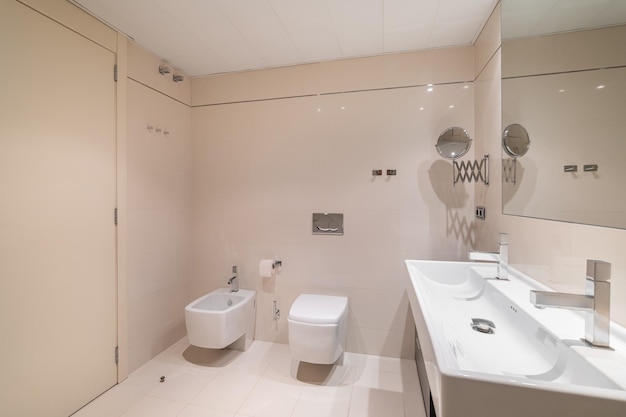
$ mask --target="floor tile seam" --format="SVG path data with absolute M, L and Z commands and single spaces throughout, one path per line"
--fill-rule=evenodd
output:
M 185 402 L 189 403 L 201 394 L 212 382 L 214 378 L 210 378 L 197 386 L 201 387 L 197 389 L 195 394 L 193 395 L 191 399 Z M 149 395 L 153 397 L 168 399 L 172 398 L 154 393 L 158 390 L 162 388 L 161 384 L 157 384 L 148 392 L 144 395 Z M 167 384 L 167 379 L 163 382 Z M 186 382 L 183 383 L 186 384 Z
M 155 399 L 167 401 L 175 403 L 184 404 L 185 406 L 189 404 L 189 402 L 187 401 L 182 400 L 178 400 L 167 397 L 155 395 L 153 395 L 149 393 L 145 395 L 143 399 L 141 401 L 145 400 L 150 398 Z
M 241 412 L 242 409 L 248 399 L 251 395 L 254 390 L 258 385 L 263 377 L 258 377 L 253 386 L 250 388 L 245 396 L 238 406 L 236 410 L 234 415 L 242 415 L 247 416 L 248 414 Z
M 348 417 L 350 416 L 350 412 L 353 406 L 354 387 L 354 382 L 351 384 L 350 385 L 351 387 L 349 401 L 346 417 Z

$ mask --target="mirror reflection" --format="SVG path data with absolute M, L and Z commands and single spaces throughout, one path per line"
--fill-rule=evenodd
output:
M 530 146 L 530 141 L 528 133 L 522 125 L 515 123 L 506 127 L 503 133 L 502 141 L 504 150 L 509 156 L 517 158 L 526 154 Z
M 560 2 L 557 7 L 521 0 L 502 0 L 502 126 L 521 125 L 532 134 L 533 151 L 516 161 L 514 181 L 503 181 L 503 213 L 508 214 L 626 229 L 626 193 L 620 192 L 624 187 L 623 159 L 626 155 L 626 141 L 623 133 L 626 129 L 626 41 L 626 9 L 617 2 Z M 519 157 L 514 146 L 507 147 L 503 134 L 503 158 Z M 586 165 L 597 165 L 597 172 L 583 169 Z M 565 170 L 566 165 L 581 167 L 575 172 Z
M 440 134 L 436 145 L 435 145 L 438 152 L 443 158 L 455 160 L 463 156 L 469 151 L 471 144 L 471 139 L 468 133 L 463 128 L 457 127 L 452 127 L 446 129 Z

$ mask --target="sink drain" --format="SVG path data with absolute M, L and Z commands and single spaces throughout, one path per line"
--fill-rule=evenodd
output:
M 473 330 L 481 333 L 492 334 L 494 333 L 495 325 L 492 321 L 486 319 L 478 318 L 472 318 L 472 323 L 470 324 Z

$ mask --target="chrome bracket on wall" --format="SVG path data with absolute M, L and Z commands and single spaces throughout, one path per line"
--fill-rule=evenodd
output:
M 513 158 L 509 159 L 502 159 L 503 177 L 503 183 L 511 183 L 516 186 L 517 158 Z
M 460 163 L 455 160 L 453 162 L 453 183 L 455 184 L 460 181 L 463 183 L 481 180 L 485 185 L 489 185 L 489 154 L 486 154 L 480 161 L 476 160 L 472 161 L 461 161 Z

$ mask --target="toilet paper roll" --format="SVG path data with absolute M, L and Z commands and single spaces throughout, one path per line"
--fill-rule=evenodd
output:
M 261 277 L 268 278 L 273 276 L 274 270 L 274 261 L 270 259 L 265 259 L 260 261 L 259 266 L 259 272 Z

